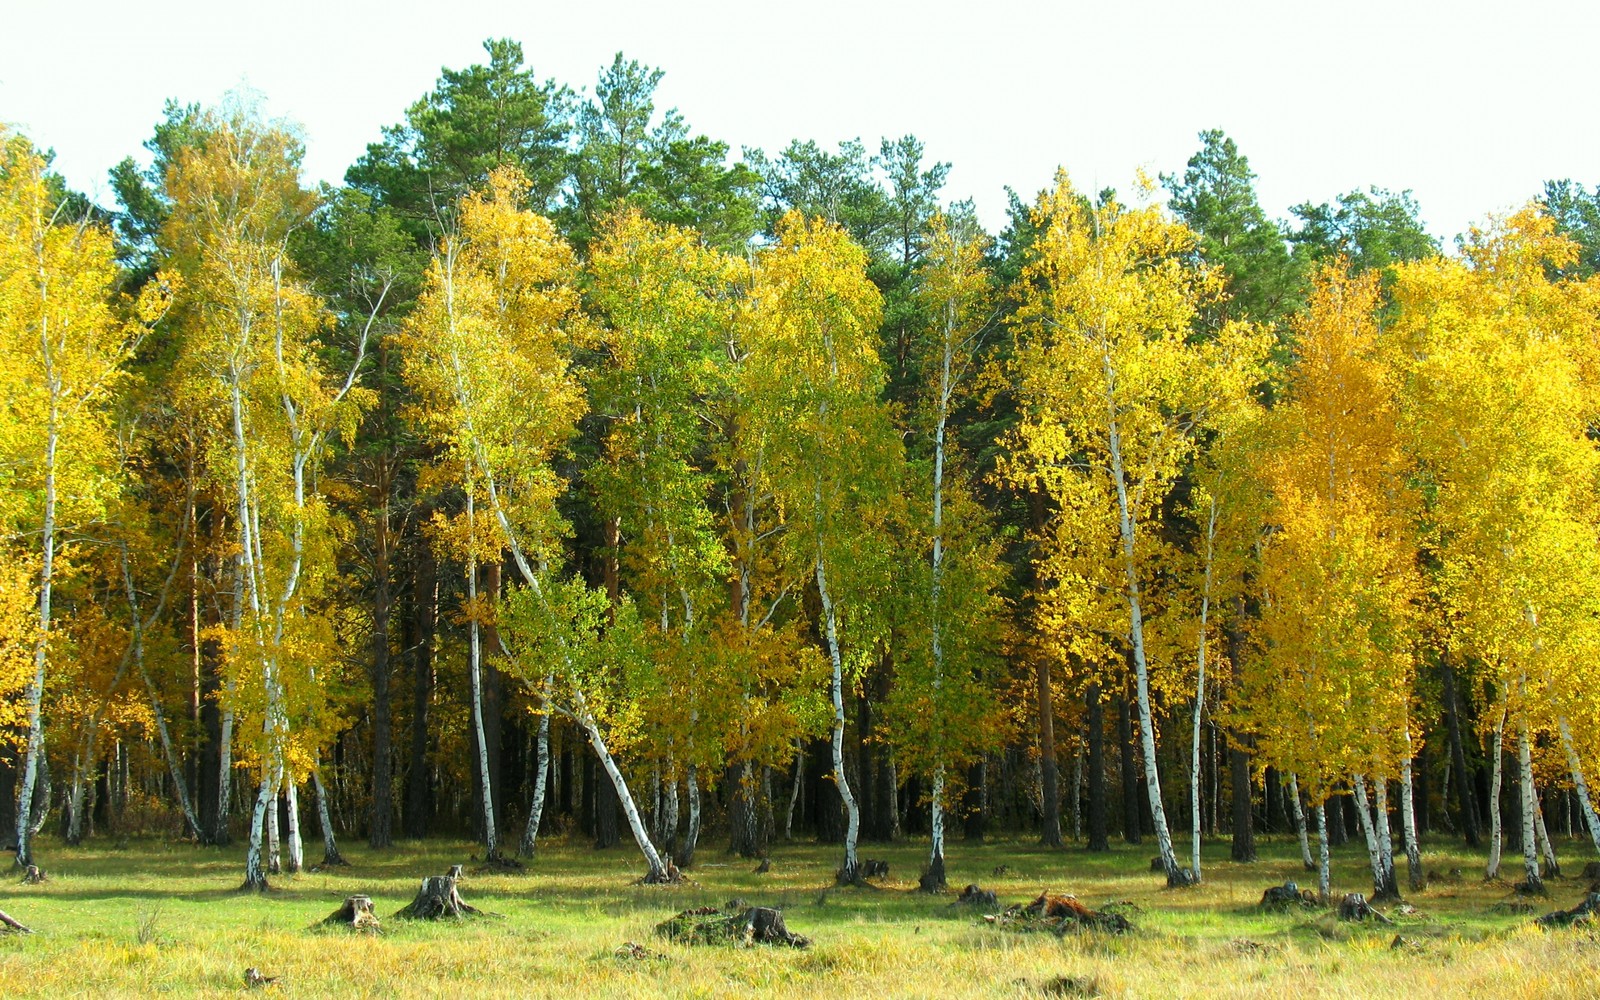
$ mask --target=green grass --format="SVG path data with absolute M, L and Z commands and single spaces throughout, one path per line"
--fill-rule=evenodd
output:
M 823 996 L 1036 996 L 1055 977 L 1069 976 L 1107 997 L 1336 997 L 1373 996 L 1594 997 L 1600 994 L 1600 937 L 1594 929 L 1546 933 L 1497 905 L 1511 900 L 1508 886 L 1480 883 L 1482 861 L 1443 844 L 1424 854 L 1428 870 L 1465 869 L 1465 880 L 1408 896 L 1418 914 L 1396 917 L 1398 927 L 1351 927 L 1321 913 L 1263 914 L 1254 907 L 1263 888 L 1291 878 L 1308 885 L 1293 843 L 1265 843 L 1262 862 L 1246 866 L 1226 861 L 1226 842 L 1207 849 L 1205 885 L 1189 890 L 1167 891 L 1148 869 L 1152 847 L 1123 847 L 1107 854 L 1046 850 L 1025 842 L 953 843 L 949 861 L 952 886 L 976 881 L 1008 902 L 1025 901 L 1044 889 L 1074 893 L 1091 907 L 1126 899 L 1138 932 L 1126 937 L 1036 935 L 998 930 L 943 898 L 914 893 L 925 844 L 867 845 L 863 855 L 890 861 L 892 876 L 877 889 L 834 888 L 835 847 L 778 844 L 769 875 L 753 875 L 753 863 L 704 850 L 691 884 L 669 888 L 633 885 L 642 868 L 634 852 L 547 842 L 525 875 L 469 874 L 462 895 L 493 917 L 460 923 L 423 924 L 392 919 L 425 875 L 440 873 L 475 850 L 465 842 L 427 841 L 376 854 L 349 844 L 350 869 L 277 878 L 267 896 L 240 894 L 243 853 L 135 840 L 126 850 L 40 843 L 49 882 L 29 887 L 8 876 L 0 890 L 0 907 L 35 933 L 0 937 L 0 996 L 226 995 L 242 992 L 245 967 L 282 978 L 271 990 L 277 996 Z M 783 908 L 790 928 L 813 939 L 809 951 L 679 946 L 653 937 L 652 926 L 682 907 L 721 903 L 733 896 Z M 371 894 L 384 925 L 381 937 L 318 929 L 315 924 L 356 891 Z M 1336 854 L 1335 888 L 1367 890 L 1364 852 L 1350 846 Z M 1575 903 L 1586 885 L 1555 879 L 1541 911 Z M 617 957 L 616 948 L 637 941 L 661 956 L 643 960 Z M 1590 852 L 1565 843 L 1567 867 L 1580 870 Z M 1396 932 L 1417 945 L 1392 951 Z

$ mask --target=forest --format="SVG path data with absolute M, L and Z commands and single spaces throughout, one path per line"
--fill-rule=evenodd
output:
M 944 891 L 947 859 L 998 835 L 1096 851 L 1142 843 L 1163 886 L 1204 884 L 1203 842 L 1251 862 L 1260 836 L 1291 841 L 1327 904 L 1336 851 L 1359 855 L 1377 900 L 1423 887 L 1422 838 L 1453 840 L 1530 894 L 1561 870 L 1556 848 L 1600 851 L 1600 514 L 1600 189 L 1561 179 L 1442 247 L 1409 192 L 1359 188 L 1271 220 L 1257 201 L 1247 157 L 1222 131 L 1204 131 L 1184 169 L 1093 192 L 1056 178 L 1019 178 L 1003 230 L 989 234 L 915 136 L 736 151 L 655 104 L 661 71 L 618 56 L 585 90 L 537 77 L 515 41 L 497 40 L 380 129 L 340 185 L 307 186 L 299 131 L 239 93 L 215 107 L 172 100 L 145 147 L 111 171 L 112 205 L 70 190 L 24 134 L 0 129 L 0 834 L 25 869 L 77 844 L 150 836 L 223 848 L 248 890 L 342 857 L 353 841 L 379 852 L 422 837 L 470 837 L 486 866 L 537 871 L 549 842 L 626 848 L 645 883 L 676 883 L 713 853 L 763 861 L 796 840 L 829 845 L 840 885 L 867 879 L 865 844 L 915 844 L 922 890 Z

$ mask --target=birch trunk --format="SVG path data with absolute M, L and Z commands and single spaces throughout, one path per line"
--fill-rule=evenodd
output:
M 1540 873 L 1535 824 L 1536 804 L 1534 794 L 1531 747 L 1527 722 L 1525 720 L 1518 725 L 1518 772 L 1524 870 L 1527 887 L 1532 892 L 1542 891 L 1543 883 Z
M 683 839 L 678 850 L 679 868 L 685 868 L 693 865 L 701 827 L 701 799 L 697 779 L 697 768 L 691 766 L 686 769 L 685 784 L 688 812 L 688 818 Z
M 1130 615 L 1130 641 L 1134 663 L 1140 726 L 1140 737 L 1148 796 L 1162 864 L 1170 887 L 1193 884 L 1196 874 L 1178 866 L 1163 805 L 1156 751 L 1148 669 L 1144 639 L 1141 600 L 1135 549 L 1136 539 L 1134 513 L 1131 508 L 1121 450 L 1119 420 L 1115 402 L 1115 375 L 1108 352 L 1103 354 L 1108 412 L 1108 438 L 1111 467 L 1117 498 L 1127 603 Z
M 1562 716 L 1558 720 L 1559 731 L 1583 816 L 1593 844 L 1597 852 L 1600 853 L 1600 819 L 1593 804 L 1581 764 L 1566 717 Z
M 1384 883 L 1381 898 L 1399 900 L 1400 896 L 1396 868 L 1394 860 L 1392 835 L 1388 811 L 1388 793 L 1387 780 L 1382 778 L 1374 778 L 1374 816 L 1375 830 L 1383 872 Z
M 1404 841 L 1408 867 L 1408 883 L 1412 891 L 1420 891 L 1425 887 L 1426 879 L 1422 867 L 1414 801 L 1414 787 L 1411 758 L 1407 756 L 1402 762 L 1401 781 L 1402 803 L 1401 813 Z M 1410 738 L 1407 732 L 1407 744 L 1409 749 Z
M 671 875 L 652 842 L 624 778 L 609 751 L 582 694 L 578 691 L 576 698 L 577 718 L 613 785 L 637 845 L 646 858 L 648 869 L 645 881 L 648 885 L 668 881 Z
M 1304 869 L 1308 871 L 1315 870 L 1317 866 L 1312 857 L 1309 842 L 1305 811 L 1301 801 L 1296 775 L 1291 771 L 1289 779 L 1289 791 L 1291 796 L 1292 808 Z
M 327 790 L 320 776 L 320 759 L 314 755 L 311 779 L 314 790 L 318 814 L 319 826 L 323 842 L 324 854 L 321 867 L 343 866 L 349 863 L 342 857 L 337 844 L 329 807 Z
M 1377 832 L 1374 826 L 1364 776 L 1357 774 L 1352 776 L 1360 826 L 1366 842 L 1373 883 L 1373 899 L 1383 898 L 1386 887 L 1386 876 Z
M 285 832 L 288 858 L 287 872 L 298 873 L 304 868 L 304 847 L 300 829 L 297 784 L 291 776 L 286 783 L 285 792 L 287 803 L 287 828 Z
M 533 858 L 536 852 L 538 831 L 542 818 L 547 790 L 550 762 L 550 722 L 549 693 L 553 680 L 547 677 L 545 683 L 545 712 L 541 715 L 536 742 L 538 765 L 528 819 L 518 852 L 525 858 Z
M 1192 724 L 1190 800 L 1192 817 L 1191 870 L 1192 880 L 1197 883 L 1202 880 L 1201 857 L 1202 816 L 1201 807 L 1201 783 L 1202 779 L 1201 756 L 1202 721 L 1205 705 L 1206 642 L 1214 547 L 1217 518 L 1217 505 L 1214 497 L 1209 504 L 1197 660 L 1196 698 L 1194 703 Z
M 252 813 L 246 860 L 246 876 L 242 889 L 265 892 L 269 887 L 263 865 L 262 848 L 262 832 L 268 807 L 273 795 L 273 783 L 270 777 L 264 773 Z
M 42 561 L 39 573 L 38 630 L 34 644 L 34 670 L 26 691 L 28 726 L 22 779 L 18 792 L 15 866 L 26 867 L 36 862 L 32 850 L 32 805 L 44 744 L 42 705 L 50 636 L 55 534 L 56 483 L 55 479 L 56 459 L 60 432 L 58 398 L 61 388 L 58 378 L 52 370 L 49 376 L 51 399 L 46 435 L 44 506 L 41 543 Z M 41 343 L 48 359 L 50 345 L 47 326 L 41 333 Z
M 1542 802 L 1535 789 L 1534 793 L 1536 828 L 1540 850 L 1544 859 L 1546 876 L 1553 878 L 1560 877 L 1561 873 L 1553 842 L 1549 835 L 1542 807 Z
M 1485 876 L 1486 880 L 1498 880 L 1503 848 L 1503 837 L 1500 798 L 1503 776 L 1503 738 L 1506 710 L 1502 704 L 1500 715 L 1496 723 L 1491 741 L 1492 769 L 1490 796 L 1490 851 Z
M 470 479 L 467 486 L 466 508 L 468 521 L 469 549 L 467 564 L 468 603 L 472 609 L 469 621 L 469 680 L 472 702 L 472 717 L 476 742 L 480 794 L 487 863 L 499 859 L 496 819 L 494 814 L 491 776 L 484 721 L 482 682 L 482 654 L 481 627 L 479 621 L 474 488 Z
M 1319 899 L 1324 906 L 1330 902 L 1330 850 L 1326 810 L 1326 801 L 1318 803 L 1315 809 L 1318 828 L 1319 852 L 1317 869 L 1319 880 Z
M 827 585 L 824 558 L 819 550 L 815 563 L 815 575 L 824 612 L 825 630 L 832 668 L 831 693 L 834 715 L 831 742 L 835 781 L 846 811 L 846 830 L 843 864 L 837 875 L 840 883 L 855 883 L 860 876 L 857 849 L 860 820 L 859 808 L 845 773 L 843 748 L 845 719 L 843 700 L 843 683 L 842 660 L 837 635 L 835 610 Z

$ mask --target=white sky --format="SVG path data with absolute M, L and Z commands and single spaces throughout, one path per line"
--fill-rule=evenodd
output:
M 973 197 L 990 229 L 1002 224 L 1005 184 L 1029 196 L 1064 165 L 1081 188 L 1129 187 L 1135 170 L 1180 172 L 1203 128 L 1222 127 L 1249 157 L 1266 211 L 1282 218 L 1290 205 L 1372 185 L 1415 191 L 1430 229 L 1444 238 L 1527 199 L 1550 177 L 1600 184 L 1600 131 L 1593 106 L 1600 5 L 1546 0 L 1452 3 L 1357 0 L 1132 0 L 1120 4 L 983 0 L 977 3 L 712 0 L 693 2 L 523 2 L 375 0 L 155 0 L 82 3 L 0 0 L 0 115 L 58 154 L 57 166 L 73 185 L 110 201 L 105 171 L 149 137 L 166 97 L 210 103 L 241 82 L 266 94 L 268 112 L 302 122 L 308 138 L 308 178 L 332 181 L 448 67 L 483 61 L 482 40 L 493 35 L 518 39 L 535 73 L 583 88 L 616 51 L 666 70 L 657 106 L 678 106 L 693 129 L 729 143 L 779 150 L 793 138 L 838 139 L 917 134 L 933 157 L 953 162 L 947 198 Z

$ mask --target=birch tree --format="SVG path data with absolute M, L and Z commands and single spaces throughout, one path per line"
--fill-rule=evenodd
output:
M 1266 346 L 1253 328 L 1228 323 L 1210 340 L 1195 342 L 1190 333 L 1201 308 L 1220 294 L 1219 274 L 1192 261 L 1195 236 L 1152 205 L 1132 210 L 1109 198 L 1094 207 L 1059 174 L 1055 189 L 1042 195 L 1033 213 L 1038 234 L 1018 292 L 1022 303 L 1014 320 L 1020 343 L 1014 365 L 1024 417 L 1011 439 L 1011 456 L 1003 473 L 1012 482 L 1043 488 L 1067 510 L 1111 531 L 1104 548 L 1114 550 L 1119 623 L 1133 671 L 1146 782 L 1163 868 L 1170 885 L 1190 885 L 1195 875 L 1177 862 L 1161 794 L 1145 616 L 1146 561 L 1153 546 L 1145 526 L 1159 511 L 1217 407 L 1248 390 Z
M 4 366 L 0 448 L 8 471 L 0 504 L 9 556 L 33 575 L 34 612 L 31 617 L 31 671 L 21 698 L 27 735 L 21 761 L 16 834 L 16 865 L 32 865 L 33 797 L 45 750 L 43 706 L 52 639 L 53 606 L 65 532 L 102 517 L 107 504 L 118 492 L 109 413 L 126 375 L 124 367 L 159 305 L 155 289 L 131 322 L 115 308 L 117 273 L 111 233 L 88 219 L 69 217 L 69 199 L 48 173 L 46 160 L 23 138 L 0 128 L 0 356 Z

